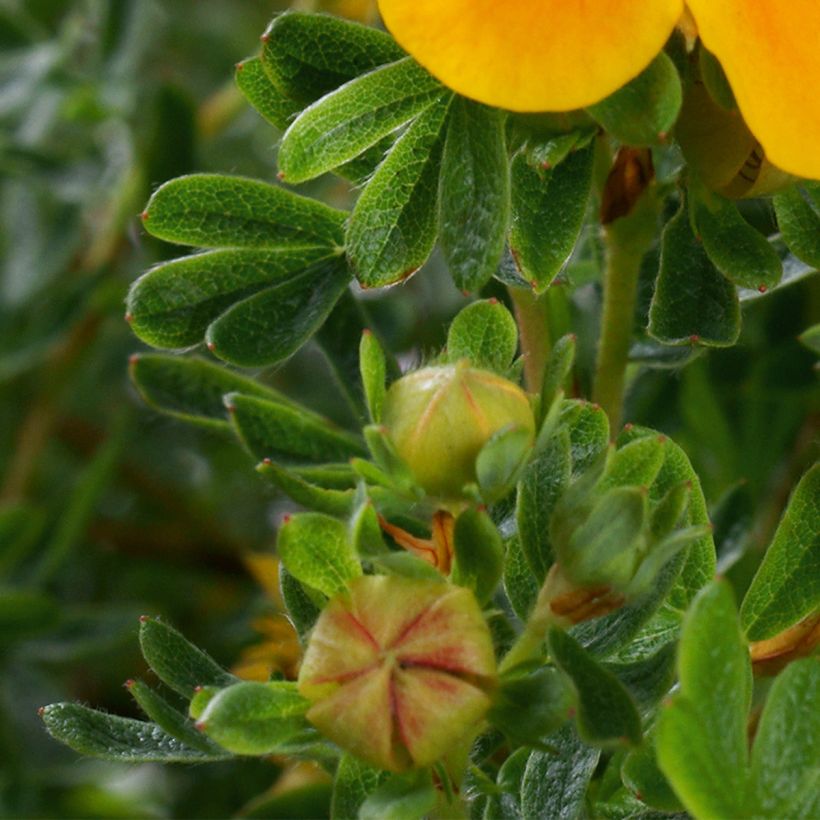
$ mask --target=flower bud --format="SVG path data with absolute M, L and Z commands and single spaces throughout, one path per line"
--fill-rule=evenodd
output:
M 363 576 L 351 582 L 347 591 L 331 599 L 315 624 L 299 676 L 299 692 L 313 703 L 306 718 L 336 744 L 377 767 L 396 772 L 433 764 L 473 731 L 490 706 L 489 692 L 495 685 L 496 662 L 490 633 L 476 600 L 469 590 L 433 580 L 388 576 Z
M 395 382 L 387 392 L 383 413 L 383 421 L 398 452 L 409 467 L 416 481 L 428 494 L 446 499 L 460 498 L 464 485 L 476 482 L 476 459 L 480 451 L 494 433 L 508 426 L 522 428 L 534 439 L 534 418 L 528 398 L 522 389 L 512 382 L 494 373 L 473 368 L 465 360 L 453 365 L 427 367 L 407 375 Z

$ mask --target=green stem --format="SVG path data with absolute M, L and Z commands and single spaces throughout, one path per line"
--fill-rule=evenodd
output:
M 527 390 L 533 393 L 540 394 L 545 366 L 551 350 L 551 339 L 549 329 L 549 305 L 545 294 L 539 298 L 529 289 L 510 287 L 508 289 L 514 308 L 524 362 L 524 373 Z
M 607 413 L 612 431 L 620 429 L 626 369 L 634 322 L 639 272 L 644 249 L 632 243 L 621 241 L 615 230 L 607 229 L 607 258 L 604 276 L 604 299 L 601 334 L 599 344 L 593 393 L 593 398 Z

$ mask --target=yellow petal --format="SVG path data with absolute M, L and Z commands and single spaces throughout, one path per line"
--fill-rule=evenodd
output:
M 770 161 L 784 170 L 800 176 L 820 179 L 820 37 L 820 3 L 816 0 L 687 0 L 703 42 L 719 59 L 726 73 L 741 111 L 750 129 L 762 145 Z
M 399 44 L 444 84 L 466 96 L 488 104 L 516 111 L 563 111 L 590 105 L 609 95 L 642 71 L 661 49 L 682 12 L 683 0 L 467 0 L 378 0 L 384 22 Z

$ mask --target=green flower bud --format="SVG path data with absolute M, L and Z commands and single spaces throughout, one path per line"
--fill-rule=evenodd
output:
M 494 373 L 473 368 L 465 360 L 453 365 L 427 367 L 407 375 L 395 382 L 387 392 L 383 412 L 383 421 L 398 452 L 410 469 L 416 481 L 428 494 L 446 499 L 460 498 L 465 485 L 476 482 L 476 457 L 493 434 L 506 427 L 518 427 L 534 438 L 534 419 L 528 396 L 516 384 Z
M 382 770 L 399 771 L 433 764 L 471 734 L 490 706 L 490 691 L 495 687 L 496 665 L 492 639 L 477 601 L 469 590 L 432 580 L 390 576 L 364 576 L 351 581 L 348 591 L 331 599 L 315 625 L 299 675 L 298 691 L 313 703 L 307 714 L 308 720 L 335 743 Z

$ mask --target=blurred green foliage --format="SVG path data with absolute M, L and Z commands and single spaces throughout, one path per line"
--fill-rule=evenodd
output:
M 130 674 L 146 672 L 135 637 L 140 613 L 161 614 L 228 667 L 258 639 L 251 622 L 273 606 L 245 569 L 243 554 L 269 549 L 284 501 L 252 471 L 252 461 L 228 435 L 195 429 L 146 408 L 126 378 L 127 359 L 139 347 L 123 319 L 125 292 L 137 275 L 173 251 L 143 234 L 137 216 L 157 184 L 190 171 L 220 171 L 274 180 L 276 133 L 248 108 L 232 85 L 233 64 L 251 54 L 270 16 L 286 4 L 263 0 L 0 0 L 0 817 L 226 816 L 251 803 L 267 816 L 315 814 L 316 804 L 261 802 L 281 773 L 274 761 L 235 761 L 199 767 L 124 767 L 82 758 L 45 736 L 36 708 L 51 701 L 81 700 L 126 716 L 138 713 L 122 683 Z M 747 304 L 738 346 L 702 354 L 684 368 L 632 366 L 625 418 L 668 432 L 685 448 L 701 478 L 716 526 L 719 567 L 742 593 L 759 563 L 792 487 L 815 455 L 819 396 L 813 355 L 796 337 L 820 316 L 820 280 L 812 276 Z M 434 256 L 428 275 L 416 277 L 400 291 L 367 296 L 374 321 L 390 349 L 415 362 L 428 357 L 444 345 L 445 322 L 465 303 Z M 568 283 L 548 291 L 554 336 L 578 332 L 578 394 L 589 395 L 600 299 L 594 238 L 588 238 L 567 272 Z M 352 423 L 342 391 L 328 392 L 328 363 L 313 343 L 264 380 L 342 423 Z M 323 177 L 303 189 L 343 208 L 352 202 L 348 184 Z M 774 225 L 768 207 L 758 202 L 744 215 L 756 225 Z M 500 283 L 492 282 L 483 293 L 508 300 Z

